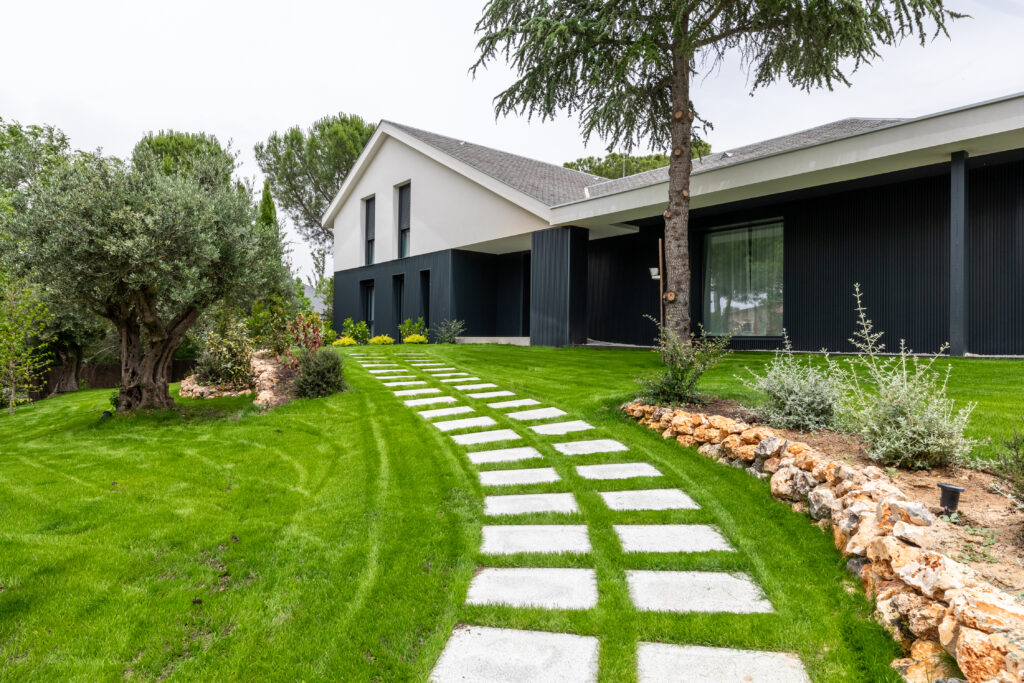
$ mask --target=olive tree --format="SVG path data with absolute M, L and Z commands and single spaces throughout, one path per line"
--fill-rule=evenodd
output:
M 33 187 L 24 217 L 13 222 L 19 262 L 39 277 L 46 274 L 49 289 L 111 322 L 120 338 L 121 376 L 118 410 L 172 407 L 168 386 L 174 353 L 204 310 L 221 301 L 244 298 L 268 286 L 280 273 L 255 216 L 251 189 L 233 178 L 236 157 L 212 136 L 171 132 L 147 136 L 136 145 L 129 161 L 82 152 L 49 175 L 48 180 Z
M 932 35 L 946 33 L 947 22 L 962 16 L 945 8 L 945 0 L 489 0 L 477 25 L 479 57 L 472 72 L 502 57 L 516 71 L 516 80 L 494 99 L 497 115 L 524 114 L 549 120 L 562 110 L 578 116 L 585 140 L 596 134 L 612 148 L 630 149 L 645 143 L 660 151 L 670 151 L 669 182 L 665 219 L 666 285 L 665 315 L 669 326 L 684 339 L 689 336 L 690 278 L 688 243 L 691 159 L 695 122 L 702 123 L 696 108 L 695 76 L 713 70 L 729 53 L 738 56 L 747 69 L 754 90 L 782 79 L 803 90 L 848 83 L 848 73 L 880 56 L 878 50 L 916 37 L 922 45 Z

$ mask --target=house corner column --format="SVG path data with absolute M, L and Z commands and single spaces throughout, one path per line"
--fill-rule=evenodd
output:
M 950 177 L 950 222 L 949 311 L 949 352 L 951 356 L 964 356 L 967 351 L 968 329 L 968 260 L 967 245 L 968 223 L 968 173 L 967 164 L 968 154 L 965 150 L 951 154 Z
M 588 240 L 589 230 L 577 227 L 558 227 L 533 232 L 531 237 L 530 300 L 530 345 L 564 346 L 587 343 L 587 329 Z

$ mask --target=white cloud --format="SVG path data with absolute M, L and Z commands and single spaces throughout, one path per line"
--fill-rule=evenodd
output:
M 321 0 L 225 2 L 120 2 L 53 1 L 10 3 L 3 9 L 4 37 L 0 44 L 0 116 L 28 122 L 49 122 L 66 130 L 75 146 L 124 156 L 143 133 L 158 129 L 203 130 L 235 143 L 247 175 L 258 175 L 251 147 L 272 132 L 340 110 L 372 119 L 389 119 L 557 163 L 604 150 L 597 140 L 584 149 L 575 123 L 566 117 L 544 124 L 512 118 L 495 121 L 490 99 L 511 80 L 507 69 L 496 67 L 472 80 L 467 71 L 474 60 L 474 24 L 483 6 L 481 0 L 342 2 Z M 853 87 L 805 94 L 782 83 L 750 96 L 745 77 L 734 60 L 697 83 L 695 99 L 699 110 L 716 125 L 708 137 L 717 151 L 849 116 L 914 116 L 1024 90 L 1024 42 L 1019 39 L 1022 4 L 1015 0 L 962 0 L 952 4 L 974 16 L 953 26 L 950 39 L 941 38 L 923 50 L 913 43 L 884 52 L 883 59 L 853 75 Z M 311 266 L 305 246 L 295 241 L 296 262 L 306 270 Z

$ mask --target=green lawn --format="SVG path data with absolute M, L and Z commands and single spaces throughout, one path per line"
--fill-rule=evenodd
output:
M 14 418 L 0 417 L 0 680 L 110 680 L 130 676 L 143 679 L 424 680 L 457 622 L 592 634 L 601 638 L 601 680 L 627 681 L 635 679 L 635 642 L 645 640 L 798 651 L 815 681 L 897 680 L 888 665 L 898 648 L 869 618 L 870 606 L 856 591 L 829 537 L 770 497 L 766 485 L 740 471 L 721 466 L 635 426 L 615 409 L 633 390 L 632 376 L 657 364 L 654 353 L 633 350 L 484 347 L 427 347 L 425 351 L 509 389 L 559 407 L 630 446 L 629 454 L 552 456 L 549 437 L 526 435 L 522 443 L 538 446 L 578 500 L 595 549 L 589 556 L 486 558 L 478 556 L 483 494 L 463 449 L 426 423 L 355 363 L 348 363 L 349 392 L 324 400 L 295 402 L 261 416 L 243 399 L 180 402 L 177 412 L 99 420 L 110 391 L 85 391 L 24 407 Z M 765 591 L 777 611 L 766 616 L 637 614 L 628 599 L 623 574 L 627 568 L 732 569 L 747 571 Z M 478 564 L 596 567 L 601 600 L 595 610 L 572 612 L 464 606 L 465 591 Z M 697 511 L 609 513 L 594 491 L 636 487 L 636 481 L 594 482 L 575 477 L 571 465 L 635 459 L 651 462 L 665 474 L 658 486 L 680 486 L 703 506 Z M 611 522 L 708 522 L 717 525 L 738 552 L 687 556 L 622 555 Z M 1021 365 L 1008 362 L 958 361 L 956 395 L 970 387 L 989 431 L 1009 426 L 1014 410 L 998 407 L 1021 394 Z M 742 396 L 731 376 L 745 363 L 762 362 L 763 354 L 736 355 L 708 378 L 709 387 L 724 396 Z M 532 515 L 506 521 L 553 521 L 552 516 Z M 567 490 L 551 484 L 507 491 Z M 485 402 L 468 400 L 483 413 Z

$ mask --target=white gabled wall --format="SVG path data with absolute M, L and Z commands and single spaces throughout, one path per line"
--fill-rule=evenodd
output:
M 546 221 L 393 138 L 386 137 L 352 189 L 334 220 L 334 270 L 343 270 L 364 266 L 363 199 L 372 195 L 376 197 L 375 263 L 396 260 L 398 252 L 398 198 L 396 186 L 411 181 L 411 203 L 410 220 L 411 236 L 410 255 L 429 253 L 527 233 L 548 227 Z

